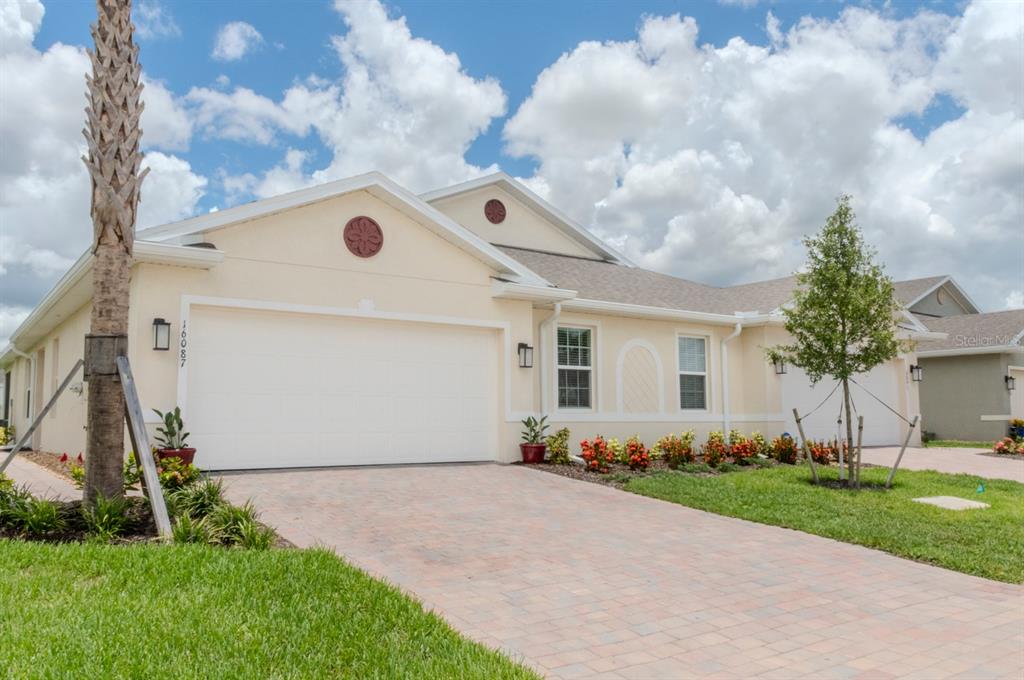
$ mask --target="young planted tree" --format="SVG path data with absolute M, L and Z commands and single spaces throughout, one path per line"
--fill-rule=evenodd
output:
M 853 450 L 853 425 L 849 382 L 852 378 L 896 357 L 904 347 L 897 336 L 896 320 L 899 309 L 892 282 L 874 260 L 875 251 L 865 244 L 850 204 L 850 196 L 839 197 L 837 207 L 818 234 L 804 239 L 807 255 L 807 270 L 797 274 L 797 286 L 792 305 L 784 309 L 785 327 L 793 339 L 793 343 L 768 349 L 769 359 L 781 359 L 803 369 L 813 384 L 828 376 L 841 383 L 847 442 Z M 850 479 L 859 479 L 852 454 L 847 461 Z
M 89 52 L 93 71 L 91 79 L 87 74 L 87 128 L 83 131 L 88 143 L 88 156 L 83 158 L 91 178 L 91 214 L 93 222 L 93 295 L 90 332 L 86 339 L 86 377 L 89 381 L 86 474 L 84 492 L 86 503 L 92 503 L 99 494 L 109 499 L 123 494 L 124 417 L 125 409 L 124 397 L 113 360 L 115 356 L 127 353 L 129 290 L 134 231 L 140 186 L 146 171 L 139 172 L 141 163 L 139 118 L 142 111 L 138 47 L 134 44 L 131 20 L 131 0 L 97 0 L 97 21 L 91 28 L 96 50 Z

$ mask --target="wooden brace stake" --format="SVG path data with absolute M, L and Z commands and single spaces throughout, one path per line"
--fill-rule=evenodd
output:
M 800 418 L 796 408 L 794 408 L 793 412 L 801 440 L 802 448 L 804 454 L 810 465 L 814 483 L 817 484 L 820 482 L 815 461 L 811 455 L 807 445 L 807 440 L 803 431 L 801 418 Z
M 909 426 L 907 435 L 904 441 L 897 458 L 888 476 L 885 487 L 890 488 L 897 470 L 900 464 L 903 455 L 920 417 L 919 415 L 915 415 Z

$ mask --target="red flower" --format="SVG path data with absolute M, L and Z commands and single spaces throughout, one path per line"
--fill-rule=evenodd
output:
M 77 461 L 80 463 L 84 463 L 84 459 L 82 453 L 80 452 L 77 457 Z
M 67 453 L 65 451 L 60 458 L 60 462 L 62 463 L 66 463 L 67 462 L 69 458 Z

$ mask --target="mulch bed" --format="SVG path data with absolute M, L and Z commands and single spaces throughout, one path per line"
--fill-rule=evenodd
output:
M 82 500 L 76 500 L 65 502 L 55 502 L 67 527 L 62 531 L 50 533 L 44 536 L 35 535 L 26 536 L 19 532 L 0 526 L 0 538 L 22 539 L 52 543 L 84 542 L 90 539 L 81 512 Z M 148 502 L 141 498 L 128 498 L 129 507 L 127 513 L 129 520 L 126 532 L 118 537 L 110 539 L 109 543 L 122 545 L 146 542 L 156 539 L 158 535 Z
M 537 464 L 514 463 L 530 469 L 542 471 L 574 479 L 591 482 L 622 489 L 630 478 L 644 476 L 651 474 L 671 470 L 663 460 L 653 460 L 646 471 L 632 471 L 627 465 L 616 463 L 611 464 L 609 473 L 601 473 L 590 470 L 577 463 L 566 465 L 559 465 L 547 463 Z

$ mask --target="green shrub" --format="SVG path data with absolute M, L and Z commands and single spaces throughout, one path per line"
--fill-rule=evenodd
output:
M 569 450 L 570 429 L 563 427 L 554 434 L 547 437 L 546 441 L 548 454 L 548 462 L 552 464 L 563 465 L 569 465 L 571 462 Z
M 197 481 L 200 476 L 200 469 L 193 464 L 184 464 L 179 457 L 170 456 L 156 461 L 157 469 L 161 485 L 165 490 L 171 490 L 183 488 Z
M 44 537 L 63 530 L 66 526 L 66 522 L 57 503 L 51 500 L 43 499 L 38 499 L 28 496 L 20 502 L 15 504 L 11 510 L 11 525 L 19 531 L 25 534 L 36 537 Z
M 680 472 L 685 473 L 694 474 L 709 473 L 713 472 L 713 468 L 705 463 L 689 462 L 685 462 L 678 465 L 675 469 Z
M 98 494 L 93 505 L 89 506 L 84 504 L 81 507 L 81 514 L 88 533 L 101 540 L 107 540 L 124 534 L 130 523 L 128 512 L 130 501 L 124 497 L 117 497 L 107 498 Z
M 31 496 L 26 487 L 15 487 L 12 480 L 0 475 L 0 526 L 8 526 L 15 529 L 19 528 L 16 521 L 16 511 L 22 509 Z
M 659 439 L 654 448 L 658 455 L 663 456 L 668 466 L 674 470 L 694 461 L 693 441 L 696 433 L 691 429 L 678 436 L 671 434 Z
M 225 503 L 223 496 L 223 484 L 221 480 L 208 478 L 197 482 L 191 485 L 182 487 L 169 492 L 167 496 L 168 506 L 172 508 L 175 514 L 186 514 L 196 519 L 201 519 L 207 516 L 216 508 Z
M 181 544 L 193 543 L 200 544 L 207 544 L 216 542 L 206 519 L 195 519 L 187 513 L 181 513 L 175 520 L 172 527 L 172 539 L 174 543 Z
M 75 486 L 80 489 L 84 487 L 85 479 L 85 465 L 83 457 L 80 453 L 75 461 L 70 461 L 66 452 L 59 460 L 65 467 Z M 130 452 L 123 466 L 123 487 L 124 491 L 136 488 L 141 477 L 141 469 L 137 462 L 134 452 Z
M 272 547 L 275 535 L 273 531 L 253 520 L 240 522 L 239 527 L 238 538 L 236 545 L 242 548 L 256 550 L 265 550 Z
M 214 541 L 227 545 L 240 545 L 244 536 L 252 534 L 253 530 L 250 524 L 258 525 L 257 513 L 250 500 L 242 506 L 236 506 L 228 504 L 223 504 L 215 508 L 205 519 L 209 526 Z
M 717 470 L 721 473 L 727 473 L 734 472 L 738 471 L 742 469 L 741 465 L 734 463 L 727 462 L 723 462 L 717 466 Z

